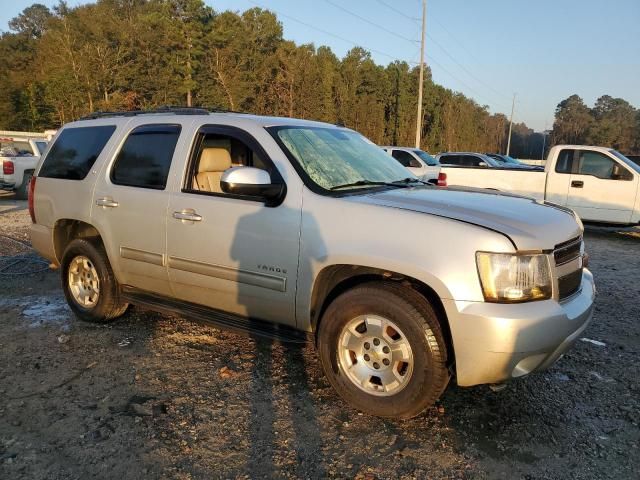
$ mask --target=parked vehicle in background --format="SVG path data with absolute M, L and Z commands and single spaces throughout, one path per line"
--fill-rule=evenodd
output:
M 446 179 L 439 178 L 440 170 L 440 165 L 434 157 L 420 149 L 408 147 L 386 146 L 381 147 L 402 165 L 423 181 L 442 186 L 446 186 Z
M 72 312 L 86 321 L 105 322 L 123 315 L 130 303 L 284 341 L 314 341 L 328 381 L 346 401 L 365 412 L 386 417 L 407 418 L 417 415 L 441 395 L 454 372 L 459 386 L 501 382 L 548 368 L 579 338 L 592 317 L 595 289 L 591 273 L 586 269 L 582 226 L 573 212 L 516 196 L 438 188 L 419 180 L 360 134 L 345 127 L 303 120 L 214 112 L 198 109 L 164 109 L 156 111 L 96 115 L 64 126 L 41 161 L 30 185 L 31 240 L 36 251 L 59 266 L 65 295 Z M 419 238 L 447 248 L 427 248 Z
M 502 167 L 511 168 L 520 168 L 532 170 L 544 170 L 544 167 L 538 166 L 529 165 L 521 162 L 514 158 L 508 155 L 492 153 L 486 153 L 486 155 L 490 157 L 499 162 Z
M 437 155 L 436 158 L 442 166 L 446 166 L 468 168 L 486 168 L 534 170 L 538 168 L 520 163 L 510 157 L 507 161 L 506 156 L 495 154 L 484 154 L 472 152 L 445 152 Z
M 0 163 L 1 167 L 0 174 L 0 189 L 4 190 L 15 191 L 17 199 L 27 199 L 28 185 L 40 157 L 47 147 L 47 139 L 45 135 L 35 134 L 31 134 L 28 132 L 0 132 Z
M 471 167 L 466 169 L 454 168 L 443 165 L 442 171 L 446 173 L 450 186 L 459 186 L 485 188 L 524 195 L 570 208 L 576 212 L 583 221 L 622 225 L 638 224 L 640 220 L 640 166 L 613 149 L 602 147 L 574 145 L 559 145 L 551 148 L 544 171 L 493 169 L 489 173 L 486 168 Z
M 498 161 L 484 154 L 469 152 L 445 152 L 437 155 L 436 158 L 442 167 L 463 167 L 486 168 L 498 168 L 501 166 Z

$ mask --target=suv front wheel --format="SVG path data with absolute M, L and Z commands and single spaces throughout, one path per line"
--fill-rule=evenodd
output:
M 113 273 L 103 246 L 98 240 L 94 242 L 84 239 L 74 239 L 67 247 L 63 256 L 61 272 L 63 288 L 67 302 L 74 313 L 83 320 L 91 322 L 106 322 L 114 319 L 125 313 L 128 304 L 121 301 L 117 282 Z
M 447 354 L 445 341 L 436 314 L 427 300 L 410 287 L 390 282 L 379 282 L 361 285 L 342 294 L 331 303 L 322 318 L 318 335 L 319 355 L 325 372 L 331 384 L 345 400 L 360 410 L 373 415 L 395 418 L 410 418 L 417 415 L 436 401 L 448 383 L 449 375 L 446 364 Z

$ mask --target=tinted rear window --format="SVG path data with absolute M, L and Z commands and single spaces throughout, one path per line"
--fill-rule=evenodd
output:
M 91 127 L 70 128 L 63 130 L 50 149 L 43 163 L 38 176 L 43 177 L 77 180 L 81 180 L 85 178 L 116 128 L 115 126 L 97 126 Z
M 131 132 L 117 156 L 111 175 L 111 179 L 114 184 L 144 188 L 161 189 L 165 188 L 171 162 L 181 129 L 179 125 L 147 125 L 135 129 Z
M 460 165 L 460 157 L 456 155 L 442 155 L 439 159 L 439 160 L 441 164 L 454 165 Z

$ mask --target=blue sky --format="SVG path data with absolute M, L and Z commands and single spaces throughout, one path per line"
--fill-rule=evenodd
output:
M 624 98 L 640 108 L 640 0 L 428 0 L 426 52 L 436 82 L 471 97 L 494 112 L 509 113 L 512 93 L 517 93 L 515 120 L 521 121 L 538 130 L 551 127 L 556 105 L 571 94 L 579 94 L 590 106 L 602 93 Z M 394 57 L 416 63 L 419 59 L 419 23 L 411 18 L 420 16 L 421 0 L 204 0 L 215 9 L 241 11 L 258 5 L 275 10 L 283 24 L 285 37 L 300 43 L 330 46 L 340 57 L 356 44 L 369 49 L 377 63 L 388 64 Z M 7 21 L 33 2 L 25 0 L 5 1 L 0 13 L 0 28 L 6 29 Z M 68 0 L 69 6 L 84 2 L 80 0 Z M 43 4 L 52 5 L 57 1 L 39 0 Z M 360 18 L 350 15 L 339 7 L 357 14 Z

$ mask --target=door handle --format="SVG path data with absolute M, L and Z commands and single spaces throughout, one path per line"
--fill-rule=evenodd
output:
M 584 184 L 584 182 L 582 181 L 572 181 L 571 183 L 571 187 L 578 188 L 583 188 Z
M 184 221 L 191 221 L 198 222 L 202 220 L 202 216 L 196 213 L 190 209 L 188 210 L 176 211 L 172 213 L 173 218 Z
M 108 197 L 104 197 L 102 198 L 98 198 L 96 201 L 96 205 L 99 206 L 107 208 L 113 208 L 118 207 L 119 203 L 113 200 L 112 198 Z

